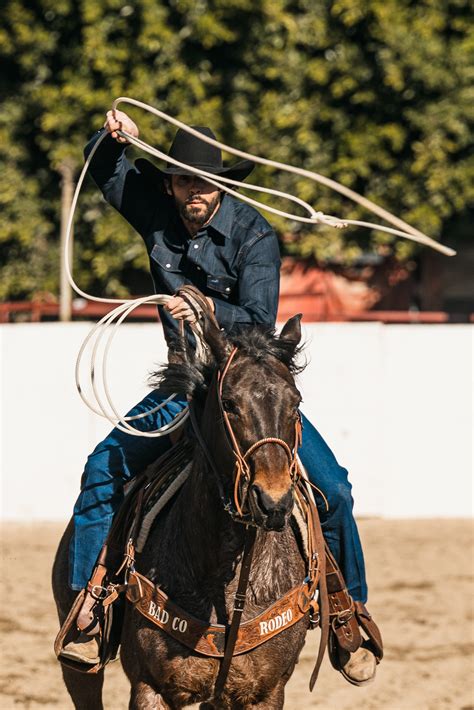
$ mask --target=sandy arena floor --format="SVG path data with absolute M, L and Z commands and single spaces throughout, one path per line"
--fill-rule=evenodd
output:
M 386 656 L 378 671 L 376 682 L 365 689 L 349 686 L 325 659 L 316 690 L 310 695 L 308 685 L 317 643 L 317 631 L 310 634 L 299 664 L 287 688 L 285 709 L 292 710 L 311 708 L 350 710 L 474 710 L 473 638 L 472 525 L 469 521 L 442 520 L 388 521 L 371 519 L 360 521 L 360 528 L 365 548 L 371 593 L 369 607 L 381 627 L 386 647 Z M 58 524 L 30 525 L 8 524 L 1 528 L 2 572 L 0 626 L 1 632 L 0 709 L 67 709 L 73 706 L 63 686 L 59 667 L 52 650 L 57 624 L 50 588 L 50 571 L 55 550 L 62 528 Z M 117 662 L 108 668 L 104 703 L 108 710 L 125 710 L 128 705 L 128 682 Z

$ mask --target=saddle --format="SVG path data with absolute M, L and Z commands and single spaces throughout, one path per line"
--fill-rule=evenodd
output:
M 97 673 L 109 662 L 116 658 L 119 648 L 125 598 L 145 617 L 198 654 L 223 659 L 229 627 L 209 623 L 195 619 L 166 596 L 163 591 L 135 569 L 135 559 L 143 549 L 151 526 L 165 506 L 172 503 L 188 475 L 196 442 L 184 435 L 176 444 L 132 483 L 120 508 L 87 587 L 79 593 L 55 641 L 55 654 L 62 664 L 84 673 Z M 383 657 L 381 634 L 362 603 L 354 602 L 347 591 L 344 579 L 333 556 L 323 540 L 316 507 L 302 473 L 291 524 L 298 529 L 296 535 L 307 564 L 307 576 L 304 582 L 291 590 L 257 617 L 239 626 L 233 655 L 239 655 L 256 647 L 305 617 L 310 629 L 320 626 L 329 643 L 331 661 L 337 669 L 338 648 L 353 653 L 364 641 L 368 642 L 378 661 Z M 71 660 L 61 655 L 63 648 L 80 634 L 76 621 L 87 591 L 97 602 L 94 608 L 94 622 L 100 625 L 99 662 L 91 664 Z M 314 686 L 324 651 L 322 647 L 309 686 Z M 323 556 L 318 549 L 318 542 L 323 545 Z

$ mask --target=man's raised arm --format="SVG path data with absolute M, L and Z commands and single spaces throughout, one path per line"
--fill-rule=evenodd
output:
M 102 192 L 106 200 L 122 214 L 127 220 L 140 234 L 144 235 L 154 215 L 154 209 L 149 206 L 156 205 L 156 195 L 158 188 L 154 188 L 142 174 L 126 158 L 125 149 L 128 144 L 125 138 L 118 135 L 117 130 L 122 129 L 135 137 L 139 135 L 138 127 L 125 113 L 118 110 L 114 112 L 109 111 L 103 128 L 94 135 L 85 148 L 84 153 L 87 158 L 98 140 L 106 131 L 107 135 L 103 140 L 93 157 L 89 169 L 94 180 Z

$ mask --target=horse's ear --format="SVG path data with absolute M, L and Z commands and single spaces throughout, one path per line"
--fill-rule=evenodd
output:
M 205 317 L 203 321 L 203 329 L 204 339 L 211 351 L 218 365 L 225 361 L 230 354 L 232 348 L 226 337 L 224 332 L 215 325 L 209 318 Z
M 287 342 L 293 349 L 295 351 L 301 339 L 301 322 L 302 314 L 297 314 L 288 320 L 282 329 L 279 338 L 282 340 Z

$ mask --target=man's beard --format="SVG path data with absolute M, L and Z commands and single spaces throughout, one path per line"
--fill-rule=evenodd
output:
M 218 195 L 209 203 L 201 197 L 195 198 L 200 204 L 192 204 L 191 200 L 184 203 L 179 202 L 175 199 L 181 217 L 188 222 L 201 226 L 208 222 L 220 201 L 220 195 Z M 202 212 L 202 207 L 206 208 Z

